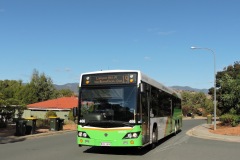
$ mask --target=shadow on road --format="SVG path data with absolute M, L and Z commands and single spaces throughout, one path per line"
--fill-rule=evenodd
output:
M 19 138 L 15 137 L 7 138 L 8 139 L 2 138 L 0 136 L 0 144 L 14 143 L 19 142 L 26 140 L 26 138 Z
M 92 147 L 84 151 L 84 153 L 101 154 L 119 155 L 132 155 L 141 156 L 147 153 L 152 150 L 151 144 L 147 146 L 142 148 L 121 147 Z M 158 142 L 155 147 L 159 147 L 158 146 L 163 144 L 168 140 L 174 136 L 173 134 L 172 134 L 158 141 Z

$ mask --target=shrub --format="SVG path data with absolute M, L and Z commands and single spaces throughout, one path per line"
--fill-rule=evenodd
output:
M 39 128 L 48 128 L 49 127 L 49 123 L 48 119 L 37 119 L 36 123 L 36 127 Z
M 68 115 L 68 120 L 72 121 L 76 120 L 75 119 L 73 115 L 73 110 L 71 109 Z
M 57 116 L 56 112 L 52 111 L 47 111 L 45 116 L 46 118 L 53 117 L 57 117 Z
M 225 125 L 232 125 L 234 127 L 238 125 L 238 118 L 240 118 L 236 115 L 232 114 L 225 114 L 220 117 L 220 121 Z

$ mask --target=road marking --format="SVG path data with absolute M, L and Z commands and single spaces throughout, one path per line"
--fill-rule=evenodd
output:
M 170 144 L 166 146 L 162 147 L 160 145 L 160 149 L 159 147 L 155 148 L 154 152 L 152 153 L 156 153 L 171 149 L 175 147 L 176 146 L 180 145 L 184 143 L 187 143 L 190 137 L 186 135 L 184 136 L 183 136 L 177 140 L 176 139 L 177 137 L 172 139 L 171 141 L 165 141 L 167 142 L 171 143 Z

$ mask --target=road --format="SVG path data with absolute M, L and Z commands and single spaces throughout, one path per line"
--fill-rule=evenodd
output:
M 197 138 L 186 135 L 186 132 L 190 129 L 200 124 L 205 123 L 205 120 L 185 120 L 183 130 L 176 136 L 171 136 L 159 142 L 159 145 L 155 149 L 151 150 L 148 148 L 144 148 L 140 150 L 135 149 L 135 150 L 127 148 L 122 149 L 120 148 L 107 148 L 85 147 L 79 147 L 76 143 L 76 132 L 72 132 L 59 135 L 50 136 L 46 137 L 41 137 L 33 139 L 29 139 L 24 141 L 12 143 L 4 144 L 0 144 L 0 159 L 5 160 L 41 160 L 45 159 L 64 160 L 158 160 L 206 160 L 204 159 L 213 160 L 239 160 L 240 143 L 224 142 L 221 141 L 207 140 Z

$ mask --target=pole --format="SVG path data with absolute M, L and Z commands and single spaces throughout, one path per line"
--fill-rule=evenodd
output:
M 216 130 L 216 59 L 215 52 L 211 49 L 207 48 L 195 47 L 191 47 L 191 49 L 204 49 L 209 51 L 213 54 L 214 62 L 214 101 L 213 99 L 214 107 L 214 130 Z

